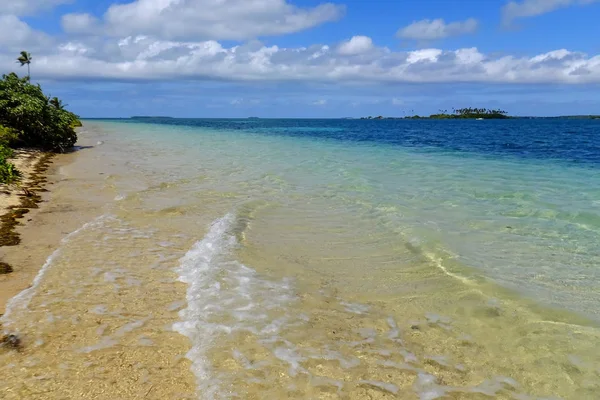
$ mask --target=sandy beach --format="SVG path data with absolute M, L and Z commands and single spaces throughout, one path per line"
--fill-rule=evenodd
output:
M 12 161 L 22 174 L 21 183 L 10 185 L 0 185 L 0 223 L 3 243 L 0 247 L 0 261 L 9 266 L 12 272 L 0 275 L 0 315 L 4 312 L 7 302 L 14 296 L 29 287 L 47 258 L 58 246 L 62 238 L 80 225 L 81 220 L 88 217 L 88 214 L 76 208 L 75 203 L 64 199 L 53 201 L 54 197 L 67 189 L 70 179 L 61 172 L 61 168 L 69 164 L 78 157 L 78 152 L 63 154 L 48 153 L 37 150 L 22 149 L 15 151 L 16 155 Z M 14 218 L 16 212 L 18 218 Z
M 20 342 L 18 351 L 5 347 L 0 349 L 0 355 L 6 363 L 42 362 L 33 368 L 8 368 L 2 373 L 3 390 L 8 399 L 91 398 L 100 399 L 131 398 L 157 399 L 170 398 L 192 398 L 195 386 L 189 363 L 183 357 L 189 347 L 187 338 L 171 330 L 161 329 L 176 321 L 178 308 L 168 306 L 177 299 L 184 297 L 184 285 L 177 285 L 165 296 L 146 297 L 146 292 L 164 279 L 163 267 L 141 277 L 128 279 L 127 289 L 113 290 L 112 278 L 124 271 L 90 276 L 96 268 L 88 263 L 95 262 L 101 268 L 106 260 L 95 260 L 108 254 L 95 246 L 87 246 L 75 255 L 64 249 L 107 215 L 106 205 L 113 203 L 116 194 L 112 185 L 111 166 L 102 155 L 102 146 L 96 136 L 87 136 L 85 130 L 80 133 L 78 152 L 55 155 L 45 174 L 47 192 L 41 192 L 42 201 L 21 220 L 24 224 L 17 227 L 20 241 L 19 245 L 0 247 L 0 259 L 13 267 L 13 272 L 0 276 L 0 307 L 5 317 L 18 314 L 21 322 L 25 306 L 29 310 L 52 304 L 63 310 L 45 313 L 32 330 L 24 329 L 22 323 L 2 325 L 3 334 L 16 334 Z M 52 380 L 41 380 L 42 385 L 30 389 L 28 383 L 43 371 L 51 371 L 58 358 L 74 346 L 80 350 L 65 359 L 63 365 L 69 365 L 69 373 Z M 27 297 L 27 292 L 36 293 L 31 302 L 11 301 L 14 296 Z M 116 311 L 105 314 L 91 304 L 99 303 Z M 99 281 L 95 285 L 80 284 L 79 280 L 94 277 Z M 146 332 L 146 338 L 143 347 L 137 344 L 140 329 Z M 39 325 L 51 320 L 58 322 L 49 330 L 42 329 Z M 143 314 L 153 309 L 153 321 L 136 317 Z M 115 253 L 115 262 L 123 263 L 126 257 L 121 253 Z M 76 320 L 64 318 L 62 313 L 71 313 Z M 78 301 L 64 300 L 70 296 L 80 296 Z M 76 323 L 79 328 L 68 327 L 62 323 Z M 89 362 L 97 363 L 100 370 L 90 367 Z M 162 343 L 158 352 L 152 342 Z M 125 249 L 135 249 L 137 244 L 131 243 Z M 169 260 L 168 269 L 174 267 L 174 260 Z M 41 305 L 35 299 L 45 297 Z M 82 378 L 73 380 L 73 373 Z M 102 341 L 104 335 L 112 338 Z M 117 339 L 122 345 L 115 346 Z M 115 283 L 122 280 L 116 276 Z M 43 342 L 36 338 L 40 334 Z
M 3 312 L 7 301 L 13 296 L 28 287 L 30 281 L 36 273 L 33 259 L 17 264 L 12 264 L 6 261 L 7 257 L 13 259 L 16 253 L 24 253 L 20 235 L 23 227 L 33 222 L 40 210 L 43 210 L 45 202 L 48 197 L 46 187 L 54 184 L 54 182 L 47 183 L 46 174 L 49 170 L 49 165 L 54 155 L 37 150 L 29 149 L 15 150 L 15 157 L 11 161 L 23 175 L 20 183 L 8 185 L 0 185 L 0 228 L 2 232 L 2 241 L 0 249 L 0 262 L 4 263 L 6 273 L 0 275 L 0 313 Z

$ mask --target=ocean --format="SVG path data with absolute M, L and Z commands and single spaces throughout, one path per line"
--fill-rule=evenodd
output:
M 17 398 L 37 398 L 22 387 L 35 387 L 48 398 L 115 398 L 117 392 L 124 398 L 265 399 L 445 399 L 539 399 L 544 398 L 595 399 L 600 391 L 600 196 L 600 120 L 432 120 L 140 119 L 136 120 L 87 120 L 81 134 L 83 144 L 73 163 L 60 168 L 69 185 L 56 195 L 79 205 L 93 197 L 87 223 L 70 233 L 49 257 L 33 286 L 10 303 L 1 323 L 33 344 L 26 355 L 0 352 L 0 386 Z

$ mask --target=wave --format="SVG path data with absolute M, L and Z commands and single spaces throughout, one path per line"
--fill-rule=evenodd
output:
M 179 312 L 180 321 L 172 325 L 175 331 L 189 338 L 192 347 L 185 356 L 193 363 L 191 368 L 197 379 L 198 391 L 202 399 L 239 398 L 239 394 L 257 391 L 264 398 L 279 398 L 287 390 L 298 390 L 298 384 L 309 382 L 302 398 L 314 398 L 311 394 L 332 391 L 339 395 L 351 391 L 375 391 L 382 395 L 395 395 L 401 390 L 411 390 L 421 398 L 440 398 L 451 393 L 483 393 L 492 397 L 500 392 L 516 393 L 515 384 L 510 378 L 494 377 L 479 386 L 453 386 L 441 384 L 442 370 L 464 371 L 464 367 L 441 355 L 437 356 L 416 354 L 403 337 L 403 332 L 394 318 L 369 305 L 350 303 L 321 292 L 296 295 L 294 282 L 288 278 L 278 281 L 264 279 L 257 271 L 234 259 L 241 227 L 245 225 L 244 218 L 231 213 L 213 222 L 204 238 L 196 243 L 179 261 L 179 280 L 187 284 L 187 307 Z M 439 327 L 450 335 L 453 329 L 451 318 L 428 313 L 424 326 Z M 347 377 L 339 380 L 340 373 Z
M 173 325 L 174 330 L 188 337 L 192 343 L 192 348 L 186 355 L 192 362 L 192 370 L 197 377 L 201 393 L 206 399 L 222 398 L 218 375 L 214 372 L 208 353 L 212 345 L 223 335 L 229 335 L 235 331 L 245 331 L 258 335 L 276 335 L 280 327 L 287 322 L 286 308 L 294 299 L 290 285 L 290 281 L 272 282 L 261 279 L 254 270 L 232 259 L 230 254 L 237 244 L 236 236 L 240 236 L 240 225 L 245 225 L 233 214 L 229 214 L 213 222 L 205 237 L 199 241 L 180 259 L 179 280 L 187 284 L 187 307 L 179 313 L 181 321 Z
M 61 254 L 63 246 L 69 242 L 74 237 L 83 231 L 93 227 L 99 227 L 108 219 L 113 218 L 108 214 L 104 214 L 85 224 L 76 230 L 70 233 L 61 240 L 61 245 L 48 257 L 36 276 L 33 281 L 32 285 L 15 296 L 8 301 L 4 315 L 0 319 L 0 324 L 5 328 L 14 324 L 18 314 L 26 310 L 30 303 L 45 275 L 54 262 Z

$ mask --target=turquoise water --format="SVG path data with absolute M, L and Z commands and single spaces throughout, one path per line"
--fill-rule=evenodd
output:
M 145 121 L 114 120 L 86 121 L 80 135 L 83 147 L 59 173 L 64 180 L 53 187 L 53 202 L 88 223 L 73 228 L 47 260 L 32 287 L 12 300 L 0 322 L 27 342 L 24 353 L 0 353 L 0 387 L 14 399 L 113 398 L 250 399 L 518 399 L 596 399 L 600 389 L 600 295 L 600 176 L 599 122 L 546 120 L 470 121 L 233 120 L 168 120 Z M 72 214 L 57 214 L 58 222 Z
M 315 224 L 310 229 L 320 229 L 338 214 L 357 219 L 343 221 L 344 229 L 375 229 L 388 239 L 414 247 L 445 263 L 442 268 L 466 280 L 487 280 L 515 291 L 542 304 L 566 309 L 600 321 L 600 254 L 597 244 L 600 240 L 600 149 L 597 138 L 600 123 L 596 121 L 529 120 L 505 121 L 351 121 L 321 120 L 159 120 L 152 124 L 109 122 L 110 127 L 126 130 L 128 139 L 164 155 L 164 159 L 148 158 L 150 169 L 161 163 L 165 173 L 175 174 L 180 178 L 203 175 L 206 181 L 196 190 L 225 190 L 235 192 L 245 200 L 275 202 Z

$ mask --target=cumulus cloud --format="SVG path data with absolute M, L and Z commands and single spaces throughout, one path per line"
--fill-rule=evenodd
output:
M 51 9 L 59 5 L 71 3 L 75 0 L 2 0 L 2 4 L 0 8 L 0 13 L 8 15 L 18 15 L 16 16 L 32 15 L 37 13 L 42 10 Z
M 65 32 L 73 34 L 92 34 L 100 32 L 100 26 L 98 19 L 91 15 L 86 13 L 73 13 L 64 15 L 61 19 L 61 24 Z
M 368 51 L 372 50 L 374 46 L 371 38 L 366 36 L 354 36 L 349 40 L 342 43 L 338 48 L 338 53 L 344 55 L 355 55 L 368 52 Z
M 50 37 L 43 33 L 32 29 L 29 25 L 22 21 L 17 17 L 13 15 L 0 15 L 0 48 L 9 51 L 20 51 L 26 48 L 33 51 L 41 48 L 50 45 L 51 41 Z
M 134 35 L 148 35 L 171 40 L 203 40 L 207 39 L 226 40 L 244 40 L 257 37 L 287 34 L 300 31 L 331 21 L 339 19 L 344 13 L 344 7 L 330 3 L 324 3 L 312 8 L 297 7 L 284 0 L 138 0 L 125 4 L 112 4 L 103 16 L 103 29 L 107 34 L 118 37 Z M 92 18 L 85 14 L 71 14 L 63 17 L 63 26 L 68 30 L 82 31 L 89 24 L 95 24 Z
M 463 21 L 459 21 L 450 23 L 446 23 L 443 19 L 438 19 L 432 20 L 426 19 L 414 22 L 406 27 L 400 29 L 397 33 L 397 37 L 404 39 L 419 40 L 434 40 L 441 39 L 452 36 L 457 36 L 472 33 L 476 31 L 478 27 L 478 21 L 472 18 Z
M 503 15 L 505 23 L 509 23 L 515 19 L 520 18 L 537 16 L 543 14 L 553 11 L 557 9 L 567 7 L 573 5 L 584 5 L 593 3 L 600 0 L 522 0 L 520 1 L 511 1 L 503 7 Z
M 562 49 L 529 57 L 499 56 L 487 55 L 474 48 L 447 50 L 432 48 L 413 51 L 392 51 L 386 48 L 378 47 L 369 40 L 349 40 L 343 44 L 354 43 L 351 53 L 340 53 L 341 46 L 316 45 L 305 47 L 286 48 L 277 46 L 267 46 L 255 41 L 237 46 L 226 46 L 216 41 L 171 41 L 140 35 L 117 39 L 82 38 L 65 42 L 35 54 L 36 76 L 40 78 L 72 80 L 92 79 L 96 80 L 129 81 L 143 80 L 172 81 L 178 80 L 263 81 L 351 84 L 362 83 L 448 82 L 551 83 L 600 83 L 600 55 L 591 56 Z M 14 54 L 0 54 L 0 72 L 14 70 Z M 348 57 L 360 50 L 360 57 Z

